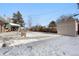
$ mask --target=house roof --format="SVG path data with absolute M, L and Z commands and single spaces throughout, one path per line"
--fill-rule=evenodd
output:
M 8 23 L 12 26 L 21 26 L 18 24 L 12 23 Z
M 4 18 L 0 16 L 0 20 L 3 21 L 4 21 Z
M 4 18 L 0 16 L 0 21 L 4 22 L 5 24 L 7 22 Z

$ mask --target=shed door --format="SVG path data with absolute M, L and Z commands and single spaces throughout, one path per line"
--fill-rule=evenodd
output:
M 79 33 L 79 23 L 78 25 L 78 35 Z

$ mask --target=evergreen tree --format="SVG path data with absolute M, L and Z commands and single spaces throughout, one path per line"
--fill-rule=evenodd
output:
M 49 28 L 52 27 L 56 27 L 56 25 L 55 21 L 51 21 L 48 26 Z
M 18 11 L 17 13 L 13 13 L 13 19 L 12 17 L 13 23 L 20 24 L 23 28 L 25 24 L 24 25 L 24 21 L 22 17 L 22 14 Z

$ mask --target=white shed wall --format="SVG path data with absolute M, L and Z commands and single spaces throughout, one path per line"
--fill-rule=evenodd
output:
M 66 21 L 62 23 L 58 23 L 57 26 L 57 30 L 58 34 L 68 35 L 72 36 L 76 36 L 77 34 L 77 22 L 72 20 L 73 21 Z

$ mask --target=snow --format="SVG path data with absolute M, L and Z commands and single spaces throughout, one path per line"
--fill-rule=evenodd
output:
M 27 32 L 27 38 L 20 37 L 20 36 L 21 35 L 16 32 L 11 32 L 7 33 L 1 33 L 0 36 L 1 37 L 0 40 L 0 55 L 7 56 L 79 56 L 79 36 L 75 37 L 67 36 L 60 35 L 51 33 L 52 34 L 48 33 L 34 32 Z M 5 42 L 7 45 L 7 47 L 2 47 L 2 44 Z
M 21 26 L 19 24 L 11 23 L 9 23 L 10 25 L 15 26 Z

